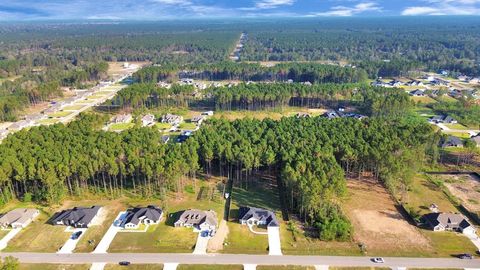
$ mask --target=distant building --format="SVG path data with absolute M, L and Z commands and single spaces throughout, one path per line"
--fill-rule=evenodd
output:
M 424 85 L 423 82 L 416 80 L 412 80 L 408 82 L 404 85 L 411 86 L 422 86 Z
M 141 120 L 142 120 L 142 126 L 150 126 L 154 124 L 155 118 L 153 114 L 148 114 L 144 116 L 143 116 Z
M 121 114 L 123 115 L 118 115 L 113 118 L 112 121 L 114 123 L 128 123 L 132 121 L 132 115 L 130 114 Z
M 62 225 L 69 226 L 77 228 L 88 228 L 91 224 L 95 223 L 95 220 L 101 210 L 101 206 L 93 206 L 88 208 L 80 207 L 76 207 L 72 209 L 64 210 L 56 214 L 52 219 L 52 224 L 57 225 Z
M 8 228 L 10 227 L 14 229 L 19 228 L 24 228 L 33 221 L 35 217 L 39 215 L 39 211 L 37 209 L 25 208 L 19 208 L 10 211 L 0 217 L 0 227 L 4 229 Z
M 183 117 L 181 116 L 170 114 L 165 114 L 167 115 L 163 115 L 161 121 L 163 123 L 168 123 L 174 126 L 176 126 L 180 124 L 183 120 Z
M 454 147 L 463 147 L 463 141 L 459 138 L 455 136 L 448 136 L 447 138 L 443 140 L 441 147 L 443 148 Z
M 126 215 L 121 224 L 122 227 L 130 229 L 134 229 L 138 228 L 140 224 L 150 225 L 159 223 L 163 215 L 163 211 L 159 208 L 155 206 L 150 205 L 146 207 L 139 207 L 128 210 Z
M 205 116 L 213 116 L 214 114 L 214 112 L 212 111 L 207 111 L 200 113 Z
M 190 209 L 185 211 L 181 214 L 179 218 L 174 224 L 175 227 L 186 227 L 193 228 L 200 231 L 215 231 L 218 223 L 217 216 L 215 212 L 211 210 L 207 211 L 200 210 L 196 209 Z
M 431 213 L 424 216 L 423 215 L 423 219 L 428 226 L 434 231 L 452 231 L 461 232 L 464 234 L 475 234 L 476 230 L 464 216 L 460 214 L 448 213 Z
M 426 95 L 425 94 L 424 91 L 417 89 L 418 90 L 411 91 L 409 94 L 412 96 L 422 97 Z
M 327 112 L 322 116 L 328 117 L 326 118 L 332 119 L 340 117 L 340 115 L 336 112 L 333 110 L 331 110 Z
M 296 118 L 309 118 L 312 116 L 308 113 L 297 113 L 296 116 Z
M 194 116 L 191 120 L 191 122 L 196 124 L 196 125 L 200 126 L 205 119 L 206 119 L 204 115 L 196 115 L 198 116 Z
M 242 206 L 239 210 L 239 220 L 240 224 L 252 226 L 253 225 L 260 226 L 275 227 L 279 227 L 279 224 L 274 213 L 271 211 L 259 208 L 252 207 L 246 206 Z
M 432 123 L 439 124 L 437 123 L 455 124 L 459 122 L 451 116 L 440 115 L 435 116 L 431 117 L 428 121 Z
M 472 137 L 471 136 L 471 140 L 475 143 L 477 147 L 480 147 L 480 133 L 476 135 Z

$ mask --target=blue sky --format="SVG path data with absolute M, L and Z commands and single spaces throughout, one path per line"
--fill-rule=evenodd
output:
M 281 16 L 298 17 L 364 16 L 427 16 L 450 15 L 480 15 L 480 0 L 0 0 L 0 21 L 35 20 L 105 19 L 118 20 L 153 20 L 214 17 L 218 18 L 247 17 L 277 17 Z

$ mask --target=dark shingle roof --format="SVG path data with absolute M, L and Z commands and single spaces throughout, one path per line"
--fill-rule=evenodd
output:
M 247 220 L 251 218 L 257 219 L 257 220 L 261 221 L 265 221 L 267 227 L 277 227 L 280 225 L 279 224 L 274 213 L 271 211 L 259 208 L 252 207 L 246 206 L 242 206 L 239 210 L 239 220 Z
M 128 223 L 131 223 L 137 225 L 140 221 L 141 218 L 147 218 L 150 220 L 155 221 L 155 222 L 159 220 L 162 214 L 163 213 L 161 209 L 155 206 L 150 205 L 146 207 L 136 208 L 131 209 L 128 211 L 126 216 L 122 222 L 122 226 L 123 226 Z
M 72 209 L 64 210 L 56 215 L 53 219 L 53 223 L 61 222 L 66 225 L 76 226 L 78 224 L 86 225 L 90 223 L 97 214 L 101 207 L 99 206 L 93 206 L 89 208 L 76 207 Z

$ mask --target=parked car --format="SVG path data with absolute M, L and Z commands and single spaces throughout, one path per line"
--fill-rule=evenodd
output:
M 78 232 L 73 233 L 71 237 L 72 240 L 76 240 L 77 239 L 81 236 L 83 232 L 82 231 L 78 231 Z
M 131 264 L 129 261 L 122 261 L 118 263 L 120 264 L 119 265 L 123 266 L 127 266 Z
M 384 263 L 385 262 L 383 258 L 379 257 L 375 258 L 372 258 L 372 260 L 371 258 L 372 262 L 377 263 Z
M 201 237 L 208 237 L 209 235 L 209 231 L 202 231 L 201 233 Z
M 473 256 L 470 254 L 460 254 L 458 257 L 461 259 L 473 259 Z

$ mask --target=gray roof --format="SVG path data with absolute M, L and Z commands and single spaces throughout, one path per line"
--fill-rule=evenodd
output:
M 177 221 L 187 225 L 197 226 L 203 223 L 208 223 L 206 224 L 217 226 L 218 221 L 215 212 L 210 210 L 209 211 L 205 211 L 196 209 L 190 209 L 183 212 Z
M 246 206 L 242 206 L 239 210 L 239 220 L 245 220 L 245 221 L 251 218 L 261 221 L 266 223 L 267 227 L 277 227 L 280 225 L 279 224 L 274 213 L 271 211 L 264 209 Z
M 450 213 L 431 213 L 424 216 L 425 221 L 433 228 L 439 225 L 443 226 L 444 228 L 451 229 L 464 229 L 471 226 L 471 224 L 466 220 L 464 216 L 460 214 Z
M 23 224 L 29 221 L 35 217 L 39 212 L 37 209 L 27 208 L 19 208 L 10 211 L 0 217 L 0 225 L 4 226 L 8 226 L 12 224 L 13 223 L 19 223 Z
M 480 133 L 478 134 L 477 135 L 472 137 L 471 140 L 476 143 L 477 146 L 480 146 Z
M 442 147 L 459 146 L 463 146 L 463 141 L 459 138 L 455 136 L 449 136 L 443 141 L 442 146 Z
M 64 210 L 56 214 L 52 219 L 52 223 L 56 224 L 59 223 L 66 225 L 77 227 L 81 227 L 86 226 L 90 223 L 97 214 L 101 207 L 99 206 L 93 206 L 88 208 L 78 207 L 71 209 Z
M 151 205 L 150 205 L 146 207 L 139 207 L 128 210 L 126 217 L 124 218 L 122 222 L 122 226 L 123 226 L 128 223 L 131 223 L 136 225 L 139 224 L 140 220 L 144 219 L 146 218 L 155 222 L 159 221 L 162 215 L 163 211 L 159 208 L 155 206 Z

